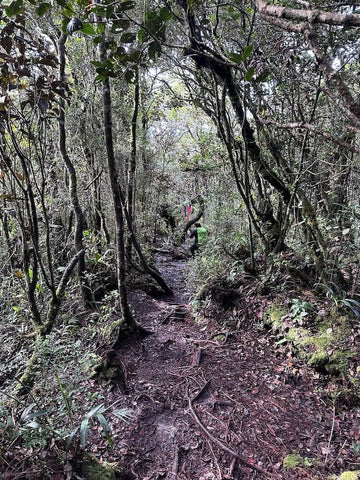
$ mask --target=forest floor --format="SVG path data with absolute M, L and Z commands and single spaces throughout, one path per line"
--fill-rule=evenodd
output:
M 357 353 L 353 360 L 351 377 L 340 380 L 317 372 L 296 356 L 288 343 L 281 340 L 272 329 L 263 327 L 264 313 L 276 300 L 288 304 L 293 297 L 303 300 L 310 298 L 320 311 L 330 307 L 321 303 L 295 282 L 288 285 L 285 277 L 280 289 L 275 287 L 275 292 L 258 290 L 260 279 L 245 276 L 232 290 L 219 284 L 212 292 L 211 299 L 197 311 L 185 284 L 184 271 L 192 267 L 192 259 L 164 251 L 156 253 L 157 267 L 174 294 L 168 297 L 148 284 L 146 290 L 138 288 L 130 291 L 130 302 L 139 324 L 151 333 L 145 336 L 125 340 L 118 350 L 118 357 L 124 365 L 127 389 L 89 376 L 85 373 L 79 386 L 76 370 L 72 370 L 74 383 L 72 401 L 83 405 L 83 413 L 95 409 L 88 402 L 100 402 L 107 407 L 105 416 L 111 426 L 111 441 L 102 436 L 103 429 L 99 422 L 89 422 L 85 453 L 77 443 L 67 454 L 61 442 L 26 448 L 11 437 L 4 442 L 7 451 L 0 450 L 0 479 L 103 480 L 206 480 L 295 479 L 336 480 L 342 472 L 360 470 L 360 323 L 355 321 L 349 340 L 350 347 Z M 65 383 L 68 368 L 73 368 L 74 360 L 61 353 L 65 351 L 78 356 L 81 372 L 88 361 L 86 352 L 100 352 L 99 348 L 107 348 L 99 332 L 118 320 L 118 313 L 106 304 L 110 316 L 101 325 L 98 313 L 93 321 L 87 311 L 81 313 L 82 322 L 76 329 L 70 324 L 63 336 L 55 335 L 50 344 L 53 352 L 60 351 L 56 368 Z M 47 408 L 48 397 L 52 397 L 60 421 L 65 422 L 66 416 L 54 376 L 49 369 L 38 381 L 37 390 L 44 404 L 42 415 Z M 84 473 L 88 453 L 105 466 L 112 462 L 117 473 L 93 475 Z M 133 414 L 127 423 L 111 415 L 114 408 L 127 408 Z M 84 425 L 87 417 L 75 417 L 71 423 Z M 6 350 L 0 357 L 0 362 L 10 361 Z M 20 415 L 24 405 L 13 411 L 14 418 Z M 356 388 L 349 389 L 350 380 Z M 77 347 L 72 347 L 75 338 Z
M 336 403 L 336 393 L 332 394 L 332 378 L 323 377 L 289 354 L 259 322 L 263 301 L 255 296 L 253 303 L 248 297 L 242 320 L 226 332 L 221 318 L 198 318 L 192 315 L 183 277 L 186 259 L 175 259 L 169 254 L 157 255 L 158 267 L 166 281 L 174 292 L 174 296 L 150 296 L 139 289 L 131 293 L 131 303 L 136 312 L 139 323 L 153 333 L 140 340 L 134 340 L 121 347 L 120 356 L 126 370 L 128 393 L 122 397 L 122 404 L 136 412 L 134 417 L 128 424 L 120 423 L 114 436 L 116 446 L 111 459 L 120 463 L 129 474 L 120 478 L 146 480 L 281 479 L 332 479 L 345 470 L 360 470 L 359 446 L 360 438 L 360 406 L 341 406 Z

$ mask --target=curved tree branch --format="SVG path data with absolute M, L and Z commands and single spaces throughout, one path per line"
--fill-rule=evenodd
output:
M 321 24 L 343 26 L 348 28 L 355 27 L 360 27 L 360 14 L 343 14 L 315 9 L 296 9 L 279 5 L 275 5 L 263 0 L 257 0 L 256 4 L 260 14 L 278 18 L 290 20 L 298 22 L 306 22 L 312 24 Z
M 306 122 L 291 122 L 282 124 L 271 119 L 268 118 L 264 119 L 260 119 L 261 123 L 268 125 L 272 125 L 279 129 L 286 130 L 303 129 L 311 132 L 317 135 L 319 135 L 344 148 L 349 151 L 356 153 L 360 153 L 360 148 L 350 144 L 347 142 L 340 139 L 336 138 L 332 135 L 318 128 L 314 125 L 310 124 Z

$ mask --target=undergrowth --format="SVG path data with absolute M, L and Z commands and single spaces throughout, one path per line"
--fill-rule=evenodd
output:
M 19 467 L 20 458 L 13 452 L 21 452 L 21 461 L 29 460 L 29 469 L 31 469 L 31 459 L 52 456 L 58 458 L 63 468 L 67 458 L 71 458 L 78 452 L 89 450 L 95 439 L 103 439 L 110 453 L 114 445 L 112 439 L 112 426 L 120 421 L 127 421 L 131 419 L 132 412 L 121 405 L 121 400 L 106 405 L 106 393 L 101 384 L 97 383 L 93 377 L 94 368 L 100 359 L 100 353 L 111 339 L 106 334 L 109 324 L 115 317 L 113 303 L 114 297 L 106 298 L 99 313 L 81 312 L 78 305 L 74 309 L 74 304 L 60 316 L 57 326 L 41 343 L 35 343 L 30 324 L 17 311 L 7 316 L 6 327 L 3 322 L 0 327 L 0 335 L 7 347 L 1 351 L 1 374 L 2 388 L 0 394 L 0 431 L 2 435 L 0 447 L 0 454 L 6 473 L 11 476 Z M 15 394 L 20 376 L 35 346 L 40 349 L 35 369 L 35 383 L 28 395 L 20 396 Z

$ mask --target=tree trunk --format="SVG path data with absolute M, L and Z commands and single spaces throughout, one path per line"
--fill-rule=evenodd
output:
M 109 78 L 106 78 L 102 83 L 104 131 L 107 157 L 107 162 L 115 217 L 116 229 L 117 272 L 118 286 L 120 305 L 123 320 L 116 343 L 120 341 L 120 337 L 125 330 L 130 333 L 137 330 L 137 324 L 133 316 L 129 305 L 126 282 L 125 245 L 124 218 L 123 214 L 120 185 L 119 184 L 113 144 L 112 117 L 111 90 Z M 100 54 L 100 61 L 106 61 L 106 52 L 105 39 L 103 39 L 99 46 Z
M 133 231 L 134 229 L 135 203 L 136 164 L 137 148 L 137 124 L 139 108 L 139 93 L 140 89 L 139 82 L 139 71 L 137 67 L 135 72 L 134 101 L 133 113 L 131 123 L 131 150 L 130 161 L 128 171 L 127 196 L 127 208 Z M 130 238 L 128 236 L 126 248 L 126 254 L 128 262 L 131 263 L 132 247 L 132 243 Z
M 60 112 L 59 115 L 59 144 L 60 152 L 66 167 L 69 177 L 69 187 L 70 197 L 75 217 L 75 230 L 74 235 L 75 251 L 78 252 L 84 250 L 83 239 L 83 230 L 84 218 L 82 209 L 79 202 L 77 190 L 77 178 L 74 166 L 67 152 L 65 122 L 65 98 L 59 97 Z M 88 308 L 93 306 L 92 296 L 85 274 L 86 269 L 85 260 L 85 254 L 78 259 L 78 275 L 81 287 L 81 292 L 85 307 Z M 67 39 L 67 35 L 61 34 L 58 43 L 60 68 L 59 79 L 61 82 L 65 81 L 65 44 Z

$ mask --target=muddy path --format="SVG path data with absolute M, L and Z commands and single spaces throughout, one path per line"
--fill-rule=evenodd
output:
M 125 366 L 129 391 L 122 398 L 122 404 L 132 409 L 135 416 L 129 424 L 121 424 L 115 435 L 116 448 L 113 453 L 114 459 L 129 471 L 129 479 L 205 480 L 226 479 L 327 479 L 331 473 L 337 473 L 348 460 L 351 430 L 354 421 L 360 423 L 360 411 L 354 411 L 350 418 L 337 411 L 335 418 L 333 406 L 323 400 L 320 393 L 324 388 L 323 380 L 304 366 L 278 352 L 271 337 L 258 327 L 246 323 L 229 335 L 216 337 L 216 318 L 211 329 L 195 321 L 188 306 L 189 296 L 184 285 L 183 272 L 187 260 L 174 260 L 170 255 L 157 255 L 158 267 L 170 287 L 174 289 L 174 296 L 160 296 L 153 298 L 139 290 L 131 293 L 131 302 L 140 324 L 152 331 L 151 335 L 123 346 L 121 350 L 121 358 Z M 291 469 L 283 468 L 284 457 L 295 452 L 307 459 L 305 464 Z

